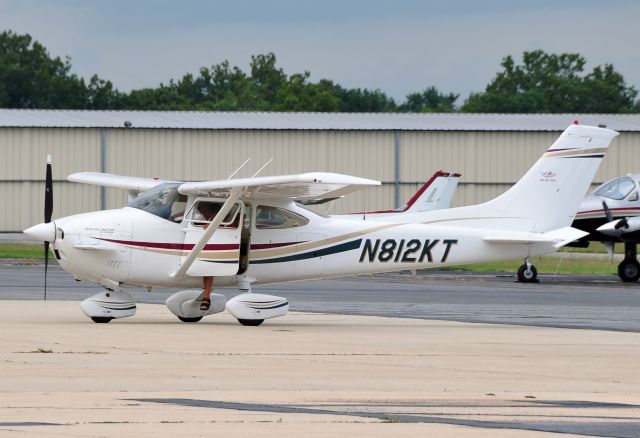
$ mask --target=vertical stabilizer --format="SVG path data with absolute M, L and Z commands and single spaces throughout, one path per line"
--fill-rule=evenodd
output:
M 445 172 L 441 170 L 435 173 L 413 196 L 407 203 L 405 207 L 402 211 L 412 213 L 437 210 L 449 208 L 453 198 L 460 177 L 460 173 Z
M 490 211 L 498 216 L 516 218 L 528 218 L 522 231 L 543 232 L 571 225 L 580 203 L 588 189 L 611 141 L 618 133 L 609 129 L 578 125 L 570 125 L 556 141 L 518 182 L 502 195 L 477 207 L 486 212 Z

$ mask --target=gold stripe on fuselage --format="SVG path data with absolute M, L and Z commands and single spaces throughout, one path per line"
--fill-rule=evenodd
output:
M 290 255 L 301 252 L 313 250 L 321 247 L 329 245 L 345 240 L 356 238 L 374 232 L 399 226 L 404 224 L 385 224 L 362 231 L 358 231 L 315 241 L 301 243 L 284 247 L 265 249 L 255 249 L 250 251 L 251 259 L 256 260 L 261 260 L 273 257 L 277 257 Z M 238 250 L 232 251 L 203 251 L 198 255 L 198 259 L 217 260 L 233 260 L 238 258 Z M 185 257 L 191 252 L 179 249 L 163 249 L 147 247 L 134 246 L 124 244 L 133 249 L 159 254 Z

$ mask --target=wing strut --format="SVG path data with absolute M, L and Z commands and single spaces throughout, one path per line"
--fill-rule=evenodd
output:
M 241 188 L 239 187 L 235 187 L 230 190 L 229 196 L 202 236 L 189 253 L 186 258 L 177 271 L 169 274 L 171 278 L 182 277 L 191 266 L 206 244 L 213 235 L 240 196 Z

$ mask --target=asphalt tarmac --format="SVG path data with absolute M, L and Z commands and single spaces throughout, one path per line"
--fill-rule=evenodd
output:
M 259 286 L 253 291 L 283 296 L 289 299 L 292 311 L 394 317 L 547 327 L 589 329 L 632 332 L 640 332 L 640 284 L 623 284 L 614 276 L 541 275 L 539 284 L 518 284 L 512 276 L 444 271 L 418 271 L 416 277 L 407 273 L 383 274 L 370 277 L 359 277 Z M 15 265 L 5 261 L 0 267 L 0 299 L 43 299 L 43 265 Z M 54 263 L 48 270 L 48 299 L 80 301 L 100 291 L 100 287 L 93 283 L 77 282 Z M 156 289 L 150 294 L 143 289 L 128 290 L 139 303 L 163 303 L 174 290 Z M 232 289 L 217 290 L 230 298 L 238 293 Z

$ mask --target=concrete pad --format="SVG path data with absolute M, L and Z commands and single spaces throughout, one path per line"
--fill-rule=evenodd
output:
M 15 431 L 23 435 L 72 436 L 130 436 L 223 433 L 227 436 L 287 434 L 294 436 L 415 436 L 430 433 L 440 436 L 542 436 L 550 432 L 581 435 L 637 436 L 640 429 L 640 333 L 629 333 L 354 316 L 294 313 L 258 327 L 242 327 L 227 313 L 212 316 L 196 324 L 180 323 L 163 305 L 139 304 L 136 317 L 96 325 L 84 316 L 75 302 L 0 301 L 0 432 Z

